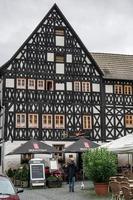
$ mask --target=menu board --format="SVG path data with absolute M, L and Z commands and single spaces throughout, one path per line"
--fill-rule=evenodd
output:
M 50 160 L 50 170 L 57 170 L 58 169 L 58 165 L 56 160 Z
M 40 179 L 44 179 L 45 178 L 44 175 L 45 177 L 44 170 L 44 164 L 31 164 L 31 179 L 33 180 Z

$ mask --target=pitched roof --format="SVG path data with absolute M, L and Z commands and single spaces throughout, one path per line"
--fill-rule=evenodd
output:
M 93 58 L 90 52 L 88 52 L 87 48 L 85 46 L 82 42 L 81 40 L 70 24 L 64 15 L 55 3 L 52 7 L 42 20 L 31 34 L 27 39 L 17 51 L 8 62 L 7 62 L 3 65 L 1 66 L 1 70 L 4 71 L 5 71 L 8 66 L 19 53 L 31 39 L 34 35 L 44 23 L 52 12 L 55 11 L 56 11 L 59 17 L 60 18 L 62 19 L 66 27 L 68 27 L 70 31 L 73 35 L 77 41 L 80 45 L 81 47 L 88 56 L 89 59 L 93 64 L 96 68 L 99 74 L 102 75 L 103 75 L 102 71 L 101 70 Z
M 133 80 L 133 55 L 116 54 L 108 53 L 91 53 L 91 54 L 102 71 L 104 75 L 103 78 L 108 79 L 116 79 L 129 80 Z

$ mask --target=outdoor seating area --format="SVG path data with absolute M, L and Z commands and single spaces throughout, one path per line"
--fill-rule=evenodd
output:
M 112 199 L 116 199 L 118 200 L 123 199 L 128 200 L 133 199 L 133 179 L 129 179 L 128 177 L 124 176 L 123 176 L 117 175 L 119 176 L 111 177 L 110 176 L 109 186 L 109 190 L 110 190 L 112 195 Z

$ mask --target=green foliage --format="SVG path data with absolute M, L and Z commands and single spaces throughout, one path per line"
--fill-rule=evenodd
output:
M 48 181 L 58 181 L 58 178 L 56 176 L 52 176 L 52 175 L 48 177 L 47 180 Z
M 51 175 L 47 177 L 47 181 L 57 181 L 62 182 L 63 180 L 61 176 Z
M 16 169 L 14 176 L 16 180 L 20 180 L 21 178 L 21 173 L 20 169 Z
M 14 169 L 13 171 L 10 167 L 7 172 L 7 177 L 8 175 L 11 179 L 14 175 Z
M 116 175 L 117 169 L 117 160 L 116 155 L 104 148 L 98 148 L 94 149 L 91 149 L 87 151 L 83 154 L 83 165 L 85 173 L 85 174 L 88 178 L 94 182 L 100 183 L 103 182 L 108 182 L 110 177 Z
M 29 171 L 25 165 L 24 165 L 21 171 L 21 180 L 24 181 L 28 181 Z

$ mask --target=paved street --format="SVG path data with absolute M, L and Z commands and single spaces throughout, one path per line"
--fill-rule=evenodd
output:
M 25 189 L 24 192 L 19 195 L 21 199 L 22 200 L 71 200 L 69 199 L 76 200 L 99 200 L 97 199 L 104 200 L 108 200 L 111 198 L 110 195 L 106 197 L 97 197 L 95 193 L 92 185 L 90 182 L 86 181 L 85 184 L 85 188 L 86 189 L 82 190 L 80 188 L 81 183 L 80 182 L 76 182 L 75 187 L 75 192 L 73 193 L 68 192 L 68 184 L 64 183 L 62 184 L 64 185 L 60 188 L 53 188 L 39 189 L 35 189 L 29 190 L 31 189 Z

